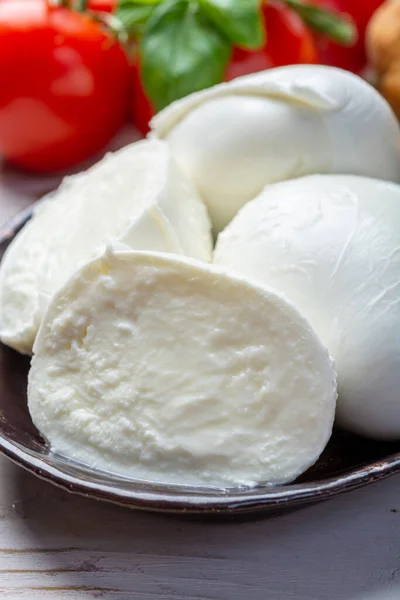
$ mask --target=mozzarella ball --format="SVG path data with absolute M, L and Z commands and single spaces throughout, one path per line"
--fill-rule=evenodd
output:
M 315 175 L 266 187 L 260 196 L 245 206 L 217 239 L 214 263 L 228 267 L 283 292 L 308 319 L 330 351 L 336 365 L 339 395 L 337 413 L 338 424 L 356 433 L 378 439 L 400 439 L 400 186 L 363 177 L 347 176 Z
M 166 140 L 180 166 L 195 184 L 209 209 L 215 232 L 221 230 L 244 204 L 256 196 L 266 184 L 315 173 L 342 173 L 368 176 L 400 182 L 400 134 L 399 126 L 388 104 L 370 85 L 355 75 L 332 67 L 298 65 L 274 69 L 240 78 L 190 96 L 172 104 L 153 119 L 152 126 L 155 135 Z
M 211 226 L 206 209 L 193 186 L 174 161 L 165 142 L 153 140 L 135 143 L 109 156 L 86 172 L 66 180 L 51 200 L 42 205 L 8 248 L 0 267 L 0 340 L 23 353 L 30 353 L 34 339 L 50 298 L 79 267 L 103 251 L 106 245 L 117 240 L 125 247 L 142 250 L 164 251 L 187 255 L 206 261 L 211 260 Z
M 32 366 L 29 376 L 28 403 L 34 423 L 56 451 L 88 465 L 125 476 L 168 483 L 233 486 L 288 482 L 294 479 L 316 461 L 331 435 L 336 401 L 335 373 L 328 353 L 308 323 L 288 301 L 263 287 L 204 263 L 160 253 L 117 252 L 109 253 L 85 266 L 57 292 L 50 304 L 35 342 Z

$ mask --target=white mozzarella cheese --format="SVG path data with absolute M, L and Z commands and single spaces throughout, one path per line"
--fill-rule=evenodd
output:
M 1 264 L 0 271 L 0 337 L 3 342 L 22 352 L 29 353 L 45 309 L 51 297 L 76 269 L 101 252 L 107 244 L 117 239 L 130 248 L 172 252 L 191 256 L 204 261 L 210 261 L 212 244 L 209 220 L 206 209 L 193 186 L 175 163 L 165 142 L 154 140 L 133 144 L 107 157 L 88 171 L 67 180 L 56 193 L 53 199 L 45 204 L 12 242 Z
M 29 381 L 29 408 L 34 422 L 56 451 L 96 468 L 131 477 L 170 483 L 229 486 L 290 482 L 316 461 L 331 435 L 336 399 L 335 373 L 328 353 L 308 323 L 288 301 L 268 289 L 204 263 L 161 253 L 121 252 L 113 251 L 88 264 L 72 277 L 52 299 L 36 339 Z
M 308 319 L 327 346 L 337 366 L 339 395 L 337 414 L 338 423 L 356 433 L 380 439 L 400 439 L 400 186 L 364 177 L 317 175 L 268 186 L 258 198 L 247 204 L 219 237 L 215 252 L 215 264 L 226 266 L 271 286 L 284 293 Z
M 240 78 L 179 100 L 156 115 L 152 123 L 154 134 L 168 141 L 174 156 L 182 168 L 192 179 L 209 208 L 215 231 L 221 230 L 245 203 L 255 197 L 266 184 L 314 173 L 342 173 L 368 176 L 400 182 L 400 128 L 388 104 L 369 84 L 351 73 L 330 67 L 314 65 L 298 65 L 274 69 Z

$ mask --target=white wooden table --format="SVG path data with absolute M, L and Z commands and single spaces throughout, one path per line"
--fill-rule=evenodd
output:
M 70 495 L 36 478 L 5 460 L 0 458 L 0 598 L 30 600 L 81 600 L 89 598 L 155 600 L 400 600 L 400 476 L 290 515 L 257 522 L 237 523 L 203 523 L 131 511 Z
M 257 522 L 239 523 L 202 523 L 130 511 L 70 495 L 34 477 L 5 459 L 0 457 L 0 597 L 9 600 L 78 600 L 91 598 L 149 600 L 400 600 L 400 476 L 287 516 Z M 0 223 L 52 187 L 52 182 L 44 180 L 22 180 L 18 174 L 0 171 Z

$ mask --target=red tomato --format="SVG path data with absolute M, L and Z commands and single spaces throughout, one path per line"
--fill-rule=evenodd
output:
M 343 47 L 323 36 L 315 36 L 318 51 L 319 59 L 321 63 L 349 70 L 356 73 L 360 73 L 365 67 L 367 62 L 364 44 L 365 29 L 372 15 L 384 0 L 310 0 L 315 4 L 327 9 L 346 14 L 352 17 L 358 29 L 359 38 L 355 46 L 351 47 Z
M 90 10 L 98 12 L 103 12 L 112 13 L 116 8 L 119 0 L 89 0 L 87 7 Z
M 334 4 L 339 11 L 345 12 L 352 16 L 362 35 L 364 33 L 367 25 L 371 17 L 378 7 L 382 4 L 384 0 L 335 0 Z
M 273 67 L 291 64 L 317 63 L 317 53 L 313 37 L 297 13 L 278 1 L 271 0 L 263 9 L 267 38 L 266 47 L 256 51 L 249 51 L 236 48 L 233 54 L 233 58 L 227 73 L 227 80 L 250 73 L 267 69 Z
M 7 82 L 0 89 L 0 153 L 15 164 L 31 170 L 43 172 L 65 169 L 87 158 L 101 149 L 123 124 L 127 107 L 128 65 L 124 52 L 111 35 L 87 16 L 64 8 L 50 7 L 46 0 L 1 0 L 0 5 L 0 81 Z
M 154 114 L 154 111 L 150 101 L 144 91 L 141 81 L 139 60 L 137 56 L 136 56 L 132 66 L 131 74 L 132 94 L 132 101 L 131 101 L 133 121 L 134 126 L 145 136 L 149 131 L 149 122 Z
M 301 63 L 317 63 L 317 53 L 313 36 L 296 13 L 278 1 L 271 0 L 263 9 L 268 39 L 264 48 L 256 51 L 249 51 L 238 48 L 234 49 L 232 59 L 226 74 L 226 80 L 228 81 L 236 77 L 282 65 Z M 144 134 L 148 132 L 148 122 L 153 113 L 151 106 L 143 91 L 138 72 L 138 65 L 135 65 L 133 75 L 133 120 L 136 127 Z

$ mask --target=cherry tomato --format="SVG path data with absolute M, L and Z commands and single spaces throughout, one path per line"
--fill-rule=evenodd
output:
M 358 30 L 359 38 L 355 46 L 351 47 L 343 47 L 323 36 L 315 36 L 319 59 L 321 63 L 345 69 L 359 74 L 366 66 L 367 61 L 364 44 L 365 29 L 372 15 L 384 0 L 310 0 L 315 4 L 327 9 L 346 14 L 353 18 Z
M 301 63 L 317 63 L 317 53 L 315 43 L 312 35 L 299 16 L 277 0 L 271 0 L 263 9 L 265 23 L 268 39 L 264 48 L 256 51 L 251 51 L 235 48 L 226 75 L 227 82 L 236 77 L 282 65 Z M 153 113 L 151 105 L 145 95 L 140 81 L 139 66 L 135 63 L 133 71 L 133 120 L 136 127 L 144 134 L 148 132 L 148 122 Z
M 144 91 L 141 81 L 139 60 L 136 54 L 131 69 L 131 84 L 132 98 L 131 102 L 133 122 L 134 126 L 145 136 L 149 131 L 149 122 L 154 114 L 154 111 L 150 101 Z
M 317 53 L 312 35 L 298 14 L 277 0 L 272 0 L 263 7 L 264 22 L 267 33 L 267 43 L 260 51 L 246 51 L 236 48 L 230 69 L 232 71 L 240 71 L 235 66 L 235 62 L 247 62 L 246 69 L 241 74 L 246 74 L 258 70 L 291 64 L 317 63 Z
M 382 4 L 384 0 L 335 0 L 335 4 L 338 10 L 350 14 L 353 18 L 362 35 L 365 31 L 366 27 L 371 17 L 378 7 Z
M 88 16 L 65 8 L 50 6 L 46 0 L 1 0 L 0 5 L 0 81 L 7 83 L 0 88 L 0 153 L 16 165 L 39 172 L 62 170 L 80 162 L 102 149 L 124 122 L 127 107 L 128 65 L 124 52 L 111 35 Z
M 317 52 L 312 35 L 297 13 L 278 1 L 272 0 L 262 8 L 267 34 L 267 41 L 265 47 L 257 51 L 246 51 L 238 48 L 234 50 L 232 62 L 229 66 L 227 74 L 227 80 L 253 72 L 264 70 L 273 67 L 291 64 L 312 63 L 317 63 Z
M 119 0 L 89 0 L 87 7 L 88 9 L 93 11 L 100 12 L 113 13 L 116 8 Z

